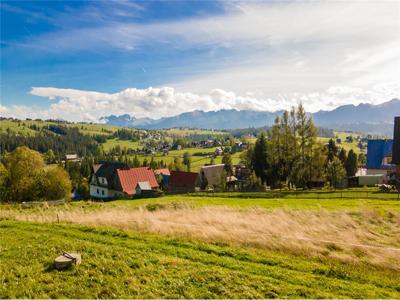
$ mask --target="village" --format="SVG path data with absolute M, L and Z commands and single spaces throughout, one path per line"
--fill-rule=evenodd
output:
M 147 166 L 136 168 L 130 168 L 122 162 L 104 162 L 93 165 L 93 173 L 90 183 L 90 196 L 94 199 L 108 199 L 150 197 L 159 196 L 164 192 L 168 194 L 189 193 L 201 191 L 245 191 L 264 190 L 268 187 L 260 187 L 255 188 L 252 184 L 252 171 L 245 163 L 232 164 L 231 157 L 228 157 L 228 164 L 208 164 L 201 166 L 198 172 L 194 172 L 178 170 L 171 170 L 167 168 L 153 169 Z M 365 165 L 358 166 L 355 174 L 341 179 L 334 188 L 369 187 L 378 186 L 382 190 L 390 190 L 396 187 L 400 190 L 399 181 L 396 177 L 396 165 L 393 158 L 394 148 L 393 139 L 368 139 L 362 138 L 358 142 L 361 151 L 367 149 L 366 161 Z M 205 148 L 222 144 L 211 140 L 198 143 Z M 211 157 L 224 156 L 223 147 L 217 147 Z M 240 151 L 249 147 L 247 143 L 237 142 L 233 145 Z M 322 188 L 325 184 L 324 179 L 316 179 L 313 186 Z M 168 150 L 168 146 L 163 146 L 160 150 L 165 154 Z M 353 137 L 346 137 L 346 142 L 352 142 Z M 343 142 L 339 139 L 335 140 L 339 147 Z M 180 144 L 174 147 L 180 150 Z M 400 122 L 398 117 L 396 122 Z M 367 146 L 363 146 L 365 142 Z

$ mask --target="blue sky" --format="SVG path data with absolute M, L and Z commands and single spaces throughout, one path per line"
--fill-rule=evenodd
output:
M 347 2 L 329 1 L 266 1 L 260 2 L 218 1 L 22 1 L 1 1 L 1 114 L 6 116 L 25 117 L 55 117 L 78 121 L 96 121 L 103 115 L 128 113 L 138 117 L 162 117 L 196 109 L 213 110 L 225 108 L 267 110 L 285 109 L 302 101 L 308 110 L 331 109 L 346 103 L 357 104 L 361 102 L 380 103 L 399 96 L 400 56 L 400 3 L 395 1 L 370 2 L 352 1 Z
M 26 104 L 32 102 L 45 105 L 46 101 L 41 101 L 28 94 L 32 86 L 47 86 L 111 92 L 132 86 L 140 88 L 162 84 L 167 76 L 169 80 L 183 76 L 182 73 L 189 72 L 188 61 L 194 62 L 206 54 L 209 49 L 179 49 L 175 47 L 161 47 L 150 45 L 141 45 L 137 51 L 112 47 L 79 49 L 69 49 L 58 51 L 52 48 L 57 46 L 50 43 L 38 48 L 29 41 L 47 34 L 71 31 L 82 28 L 96 28 L 113 24 L 117 22 L 122 24 L 133 23 L 147 24 L 172 20 L 188 19 L 197 16 L 223 14 L 223 7 L 217 2 L 206 1 L 202 2 L 126 2 L 50 1 L 22 2 L 12 1 L 1 3 L 1 19 L 3 92 L 2 97 L 3 105 L 16 104 Z

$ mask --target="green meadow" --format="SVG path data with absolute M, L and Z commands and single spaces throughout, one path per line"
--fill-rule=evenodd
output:
M 0 225 L 1 234 L 0 249 L 0 298 L 7 298 L 400 298 L 400 279 L 398 271 L 366 265 L 358 266 L 329 259 L 308 257 L 273 251 L 234 247 L 221 244 L 213 244 L 141 233 L 129 232 L 107 228 L 96 228 L 67 224 L 42 224 L 1 220 Z M 83 264 L 66 271 L 57 271 L 52 266 L 52 260 L 64 250 L 82 252 Z

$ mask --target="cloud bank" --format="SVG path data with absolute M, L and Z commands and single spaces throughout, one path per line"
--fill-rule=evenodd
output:
M 332 109 L 340 105 L 347 104 L 371 103 L 376 104 L 389 100 L 400 94 L 400 85 L 394 86 L 387 86 L 377 85 L 368 90 L 343 86 L 332 87 L 322 93 L 318 92 L 303 94 L 298 93 L 290 94 L 279 94 L 274 98 L 258 98 L 254 94 L 238 95 L 233 92 L 220 89 L 215 89 L 206 94 L 198 94 L 178 91 L 171 87 L 166 87 L 141 89 L 129 88 L 116 93 L 104 93 L 71 89 L 64 89 L 49 87 L 33 87 L 30 94 L 49 99 L 52 103 L 48 109 L 41 110 L 34 107 L 22 106 L 0 106 L 0 115 L 8 117 L 26 118 L 25 117 L 46 119 L 51 118 L 58 118 L 73 121 L 79 121 L 98 122 L 101 117 L 113 114 L 118 115 L 126 113 L 136 117 L 144 117 L 157 118 L 177 115 L 179 113 L 197 110 L 212 111 L 225 109 L 271 111 L 286 109 L 302 101 L 307 111 L 313 112 L 323 109 Z

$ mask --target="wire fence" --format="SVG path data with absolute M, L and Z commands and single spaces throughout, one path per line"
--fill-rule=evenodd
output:
M 396 191 L 380 191 L 376 189 L 367 189 L 363 190 L 361 189 L 351 190 L 348 189 L 344 190 L 318 190 L 296 191 L 281 191 L 277 190 L 261 192 L 213 192 L 211 191 L 194 193 L 193 196 L 214 197 L 243 198 L 267 198 L 271 199 L 276 198 L 303 199 L 352 199 L 370 199 L 393 200 L 400 200 L 400 193 Z
M 21 205 L 22 207 L 26 207 L 43 206 L 49 206 L 60 205 L 65 203 L 65 199 L 59 199 L 61 200 L 45 201 L 40 201 L 22 202 Z

